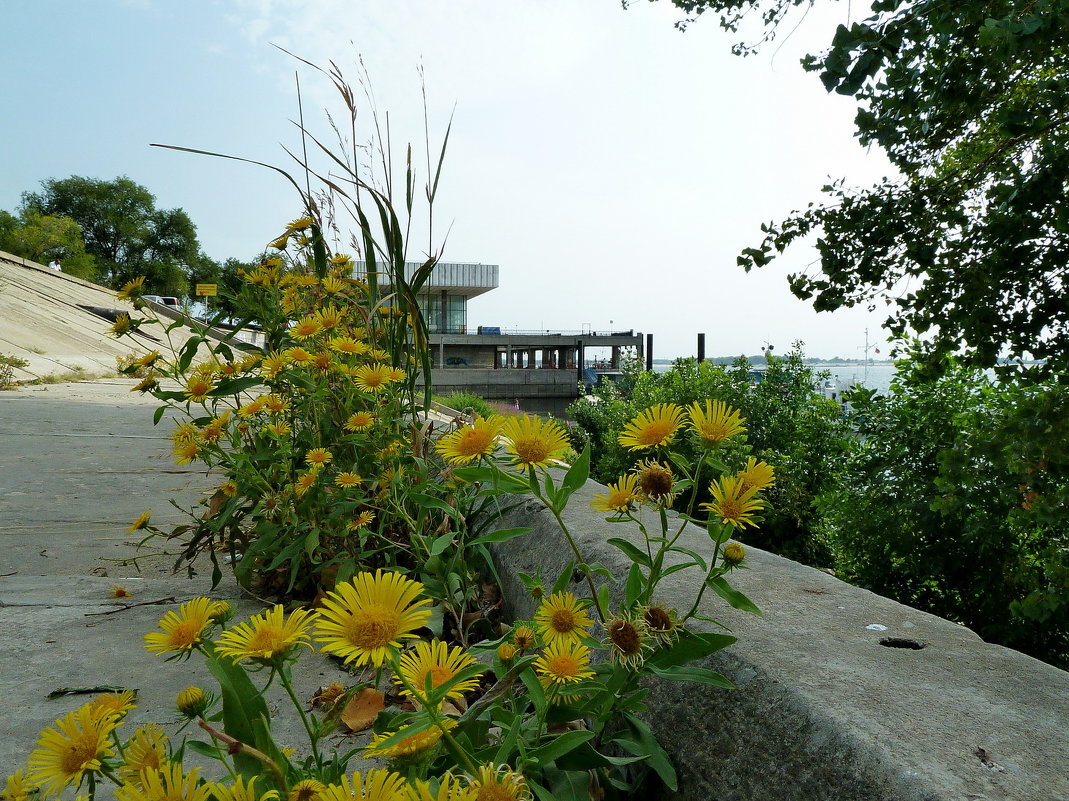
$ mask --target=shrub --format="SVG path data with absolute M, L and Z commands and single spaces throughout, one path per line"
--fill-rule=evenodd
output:
M 19 368 L 23 368 L 29 365 L 27 361 L 15 356 L 0 353 L 0 390 L 9 390 L 17 388 L 17 383 L 14 378 L 14 369 Z
M 624 426 L 639 410 L 661 402 L 685 405 L 708 397 L 738 408 L 747 420 L 746 437 L 722 453 L 722 462 L 737 465 L 751 454 L 776 465 L 778 482 L 768 497 L 773 507 L 760 531 L 745 538 L 776 552 L 812 564 L 830 564 L 831 553 L 819 535 L 820 526 L 813 500 L 830 486 L 836 466 L 855 444 L 843 419 L 839 404 L 817 395 L 812 388 L 821 376 L 804 363 L 800 342 L 784 357 L 769 357 L 765 369 L 756 372 L 744 358 L 727 367 L 681 358 L 666 373 L 644 372 L 636 361 L 626 365 L 624 382 L 597 386 L 589 399 L 581 399 L 569 406 L 568 413 L 577 424 L 576 448 L 590 443 L 595 478 L 606 483 L 630 469 L 638 460 L 617 441 Z
M 853 399 L 861 446 L 843 462 L 838 479 L 819 499 L 829 537 L 837 554 L 837 568 L 846 578 L 892 598 L 967 625 L 983 637 L 1065 666 L 1069 664 L 1069 576 L 1063 520 L 1069 497 L 1069 388 L 1057 382 L 1030 388 L 995 383 L 983 373 L 950 362 L 943 377 L 923 380 L 910 362 L 901 362 L 889 395 Z

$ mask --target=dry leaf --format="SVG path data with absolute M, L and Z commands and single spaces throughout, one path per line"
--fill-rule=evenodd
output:
M 385 707 L 385 699 L 383 693 L 373 688 L 366 688 L 355 695 L 348 703 L 340 716 L 342 722 L 351 732 L 358 732 L 370 728 L 378 715 Z

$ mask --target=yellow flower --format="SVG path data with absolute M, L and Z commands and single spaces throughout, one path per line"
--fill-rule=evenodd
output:
M 472 424 L 442 437 L 435 446 L 437 452 L 453 463 L 462 464 L 482 456 L 490 455 L 494 451 L 496 440 L 505 422 L 499 417 L 484 418 L 477 415 Z
M 264 396 L 264 402 L 267 409 L 270 413 L 275 415 L 282 414 L 288 411 L 290 406 L 289 402 L 277 394 L 273 393 Z
M 206 425 L 201 433 L 202 440 L 207 443 L 217 443 L 222 437 L 229 420 L 230 412 L 225 410 L 222 414 L 213 419 Z
M 608 485 L 609 492 L 605 495 L 595 495 L 591 504 L 594 509 L 601 511 L 624 512 L 630 510 L 637 497 L 637 475 L 626 475 L 619 478 L 618 482 Z
M 223 600 L 213 602 L 209 609 L 209 616 L 212 621 L 217 624 L 222 624 L 228 621 L 233 617 L 235 610 L 232 604 L 228 601 Z
M 187 717 L 194 718 L 203 714 L 210 704 L 211 696 L 205 693 L 203 689 L 197 686 L 189 686 L 178 693 L 175 704 L 178 711 Z
M 610 659 L 630 669 L 635 669 L 643 662 L 643 651 L 653 647 L 647 632 L 648 627 L 643 619 L 634 619 L 623 615 L 612 618 L 606 622 L 605 627 L 606 637 L 608 641 Z
M 633 471 L 637 480 L 639 496 L 644 500 L 663 506 L 671 506 L 676 494 L 674 490 L 674 477 L 669 466 L 651 459 L 638 462 Z
M 266 408 L 267 403 L 263 396 L 261 396 L 239 407 L 237 414 L 239 418 L 246 419 L 253 417 L 262 412 Z
M 208 394 L 215 389 L 214 383 L 206 376 L 199 374 L 195 374 L 188 379 L 185 388 L 184 394 L 190 401 L 197 402 L 202 402 L 207 399 Z
M 5 782 L 4 789 L 1 797 L 6 801 L 30 801 L 31 796 L 36 792 L 36 785 L 28 781 L 23 774 L 23 770 L 20 769 L 8 776 Z
M 540 677 L 546 680 L 550 687 L 556 691 L 562 685 L 580 682 L 595 675 L 589 664 L 590 649 L 579 642 L 559 639 L 549 643 L 543 652 L 533 663 L 533 667 Z
M 118 585 L 112 585 L 108 597 L 113 599 L 126 598 L 131 596 L 131 593 L 123 587 Z
M 288 795 L 288 801 L 319 801 L 323 798 L 323 794 L 327 786 L 315 779 L 304 779 L 293 785 Z
M 503 642 L 498 647 L 496 652 L 499 659 L 503 662 L 511 662 L 519 654 L 519 650 L 513 643 Z
M 129 710 L 136 708 L 136 691 L 124 690 L 106 693 L 98 696 L 87 704 L 100 717 L 113 716 L 117 721 L 124 717 Z
M 741 484 L 744 489 L 756 488 L 757 491 L 762 491 L 775 484 L 774 468 L 763 461 L 757 461 L 755 457 L 750 457 L 742 471 L 738 475 Z
M 741 479 L 737 476 L 723 476 L 717 481 L 713 481 L 708 487 L 715 501 L 700 504 L 699 508 L 708 511 L 721 518 L 723 522 L 741 529 L 747 525 L 757 528 L 751 517 L 763 508 L 762 500 L 755 498 L 757 487 L 744 488 Z
M 233 784 L 227 785 L 213 782 L 208 785 L 212 794 L 217 801 L 275 801 L 280 797 L 277 790 L 269 790 L 258 795 L 256 791 L 256 777 L 249 779 L 247 783 L 239 776 L 233 780 Z
M 380 348 L 374 348 L 369 351 L 368 356 L 375 361 L 384 362 L 389 361 L 390 357 L 386 351 Z M 379 332 L 381 335 L 381 328 Z
M 347 530 L 351 531 L 355 531 L 367 526 L 375 520 L 375 513 L 368 511 L 364 511 L 346 525 Z
M 335 484 L 340 487 L 348 489 L 361 485 L 363 481 L 361 476 L 353 472 L 342 472 L 337 475 L 335 479 Z
M 424 591 L 423 585 L 398 573 L 377 571 L 373 575 L 365 572 L 340 585 L 328 595 L 316 625 L 318 641 L 323 644 L 321 650 L 325 653 L 338 655 L 346 663 L 381 665 L 391 650 L 399 648 L 403 640 L 415 637 L 413 631 L 425 625 L 430 616 L 430 600 L 416 600 Z
M 174 448 L 173 453 L 177 464 L 188 464 L 197 459 L 200 453 L 200 446 L 196 441 L 177 444 Z
M 518 467 L 534 467 L 547 466 L 568 449 L 569 445 L 564 429 L 554 421 L 545 421 L 538 417 L 524 415 L 507 418 L 504 423 L 502 432 L 505 439 L 504 448 L 513 456 L 514 462 Z
M 304 216 L 288 223 L 285 229 L 287 233 L 291 233 L 304 230 L 311 227 L 313 224 L 313 219 L 309 216 Z
M 320 447 L 309 450 L 305 456 L 305 462 L 314 468 L 321 468 L 331 462 L 333 457 L 332 453 L 328 450 Z
M 322 351 L 314 354 L 312 358 L 312 363 L 319 371 L 329 371 L 334 364 L 333 359 L 330 353 L 326 351 Z
M 289 239 L 289 235 L 285 234 L 270 242 L 268 246 L 279 251 L 285 250 L 288 244 Z
M 149 367 L 155 364 L 161 357 L 160 351 L 153 350 L 138 358 L 134 363 L 135 364 L 141 367 Z
M 141 771 L 147 768 L 159 770 L 167 763 L 167 739 L 163 730 L 156 723 L 150 723 L 137 729 L 126 746 L 124 765 L 118 769 L 118 777 L 125 783 L 141 787 Z
M 146 276 L 140 276 L 125 283 L 116 293 L 118 299 L 125 300 L 130 300 L 140 295 Z
M 588 631 L 593 624 L 585 609 L 572 593 L 566 592 L 553 593 L 548 599 L 543 599 L 536 613 L 535 618 L 544 639 L 548 644 L 558 639 L 579 641 L 581 633 Z
M 362 365 L 351 372 L 355 385 L 360 389 L 367 392 L 378 393 L 383 391 L 393 380 L 391 376 L 390 368 L 380 364 L 374 365 Z
M 517 647 L 522 651 L 528 650 L 536 645 L 537 637 L 535 630 L 531 626 L 522 625 L 516 627 L 513 633 L 513 641 Z
M 142 786 L 128 784 L 114 790 L 116 801 L 207 801 L 210 794 L 210 787 L 206 784 L 198 784 L 199 768 L 194 768 L 187 775 L 183 771 L 182 765 L 178 763 L 168 763 L 158 769 L 148 768 L 141 773 Z
M 351 265 L 351 256 L 344 254 L 336 254 L 331 256 L 329 260 L 334 267 L 345 267 Z
M 656 405 L 645 410 L 630 421 L 618 437 L 618 443 L 631 450 L 639 450 L 651 447 L 659 447 L 669 444 L 683 421 L 683 410 L 674 403 Z
M 231 498 L 236 497 L 238 490 L 238 485 L 232 480 L 228 480 L 219 486 L 217 490 L 225 496 Z
M 314 316 L 306 316 L 297 322 L 289 331 L 290 336 L 298 340 L 303 340 L 311 338 L 320 332 L 323 327 L 320 321 Z
M 442 736 L 442 731 L 435 726 L 408 736 L 389 745 L 379 745 L 385 740 L 394 734 L 404 732 L 405 730 L 374 735 L 372 740 L 363 750 L 363 756 L 370 758 L 381 758 L 392 759 L 409 757 L 422 754 L 437 745 Z M 451 729 L 457 724 L 454 720 L 447 719 L 444 723 L 447 728 Z
M 313 468 L 306 472 L 300 474 L 294 484 L 294 495 L 299 498 L 304 496 L 312 486 L 314 486 L 318 477 L 318 471 Z
M 264 358 L 259 371 L 262 378 L 273 379 L 277 377 L 288 364 L 288 359 L 285 354 L 277 351 L 273 351 Z
M 514 771 L 507 765 L 496 766 L 492 762 L 478 768 L 478 775 L 470 780 L 469 786 L 476 791 L 475 799 L 485 801 L 529 801 L 533 796 L 522 774 Z
M 311 648 L 310 629 L 317 613 L 311 610 L 296 610 L 286 619 L 283 608 L 280 604 L 235 626 L 221 634 L 216 643 L 217 651 L 220 655 L 232 658 L 235 664 L 247 659 L 263 662 L 277 661 L 291 655 L 302 645 Z
M 134 325 L 129 315 L 125 313 L 121 313 L 116 316 L 114 323 L 106 332 L 119 336 L 127 333 L 133 329 Z
M 466 668 L 477 661 L 460 646 L 449 647 L 446 643 L 436 640 L 430 642 L 422 641 L 417 642 L 414 649 L 403 653 L 400 659 L 399 676 L 395 675 L 394 681 L 399 687 L 399 695 L 408 695 L 413 692 L 417 700 L 426 705 L 426 689 L 428 681 L 433 689 L 450 680 Z M 467 692 L 476 689 L 479 685 L 477 676 L 454 684 L 445 695 L 446 699 L 459 699 Z
M 368 346 L 362 342 L 356 340 L 349 336 L 339 336 L 331 339 L 329 343 L 329 347 L 337 352 L 352 355 L 361 355 L 366 354 L 369 350 Z
M 145 510 L 128 528 L 126 533 L 131 534 L 136 531 L 145 529 L 149 523 L 151 512 Z
M 266 429 L 280 438 L 288 436 L 292 433 L 292 429 L 288 422 L 282 421 L 267 424 Z
M 336 294 L 340 292 L 344 289 L 345 285 L 344 281 L 335 276 L 328 276 L 322 279 L 322 284 L 325 291 L 330 294 Z
M 739 411 L 720 401 L 712 400 L 706 400 L 704 406 L 696 402 L 691 404 L 687 409 L 690 419 L 690 427 L 705 442 L 712 445 L 717 445 L 745 431 L 745 427 Z
M 350 778 L 342 775 L 340 785 L 332 784 L 325 788 L 315 801 L 406 801 L 406 791 L 407 783 L 401 774 L 384 769 L 373 769 L 362 775 L 355 771 Z
M 331 304 L 320 309 L 315 316 L 320 325 L 323 330 L 330 330 L 336 328 L 341 322 L 345 313 Z M 323 281 L 324 285 L 331 280 L 337 281 L 337 279 L 325 278 Z
M 29 780 L 40 785 L 44 796 L 58 795 L 70 784 L 77 786 L 82 780 L 85 773 L 99 771 L 102 766 L 101 760 L 111 756 L 113 752 L 109 745 L 110 734 L 117 726 L 116 718 L 108 716 L 99 717 L 89 705 L 84 705 L 55 722 L 54 727 L 49 727 L 42 731 L 35 750 L 31 753 L 28 760 Z
M 140 381 L 138 384 L 131 388 L 130 392 L 147 392 L 159 386 L 158 376 L 154 374 L 151 374 Z
M 439 778 L 438 792 L 433 791 L 431 783 L 420 779 L 413 779 L 406 801 L 478 801 L 478 790 L 471 786 L 464 784 L 461 779 L 448 772 Z
M 210 609 L 213 603 L 211 599 L 204 597 L 198 597 L 180 605 L 179 613 L 170 610 L 158 624 L 162 632 L 151 632 L 144 635 L 145 649 L 151 653 L 162 654 L 170 652 L 187 655 L 201 641 L 206 629 L 211 625 Z
M 292 347 L 283 352 L 290 362 L 301 366 L 305 366 L 310 363 L 312 357 L 308 351 L 301 347 Z
M 745 548 L 740 544 L 736 542 L 729 542 L 723 552 L 724 561 L 733 566 L 737 565 L 744 561 L 746 554 Z

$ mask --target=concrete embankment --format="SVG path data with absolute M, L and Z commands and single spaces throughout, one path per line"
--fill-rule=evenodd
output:
M 761 617 L 732 609 L 712 592 L 706 593 L 701 612 L 725 624 L 739 640 L 705 662 L 737 685 L 732 691 L 690 683 L 658 684 L 649 697 L 651 726 L 674 760 L 680 777 L 679 793 L 662 796 L 699 801 L 1064 801 L 1069 798 L 1069 673 L 1007 648 L 986 643 L 968 629 L 850 585 L 824 573 L 755 548 L 748 548 L 747 570 L 736 571 L 730 580 L 763 610 Z M 517 615 L 531 616 L 535 605 L 514 575 L 520 571 L 554 577 L 568 564 L 571 551 L 553 517 L 539 503 L 530 501 L 501 518 L 500 527 L 534 526 L 532 534 L 495 546 L 495 556 Z M 606 490 L 591 481 L 574 496 L 564 516 L 587 562 L 603 562 L 615 576 L 625 576 L 631 562 L 605 540 L 628 536 L 629 526 L 610 524 L 589 508 L 591 497 Z M 701 576 L 692 569 L 675 573 L 661 583 L 658 601 L 688 609 Z M 678 544 L 704 554 L 712 550 L 704 530 L 690 525 Z

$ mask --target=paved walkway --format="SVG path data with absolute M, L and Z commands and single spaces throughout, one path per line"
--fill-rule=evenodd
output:
M 198 576 L 171 575 L 174 556 L 158 556 L 134 565 L 138 535 L 128 535 L 125 530 L 143 511 L 151 510 L 154 524 L 179 523 L 183 516 L 167 502 L 170 497 L 188 509 L 215 483 L 192 465 L 176 466 L 171 457 L 166 418 L 157 428 L 151 424 L 155 401 L 130 395 L 132 381 L 118 380 L 32 387 L 0 394 L 0 695 L 5 713 L 0 716 L 0 778 L 25 763 L 41 729 L 84 702 L 88 696 L 46 697 L 54 688 L 116 685 L 139 689 L 139 708 L 130 713 L 130 727 L 154 720 L 172 731 L 178 726 L 172 704 L 177 693 L 191 684 L 215 687 L 199 659 L 170 664 L 142 649 L 142 634 L 155 629 L 159 619 L 177 603 L 210 591 L 210 565 L 205 561 Z M 307 699 L 319 685 L 347 678 L 326 659 L 306 656 L 296 680 L 301 695 Z M 284 709 L 276 727 L 282 743 L 300 747 L 299 720 L 275 698 L 272 709 Z M 262 608 L 255 602 L 241 601 L 231 574 L 211 596 L 234 601 L 245 616 Z M 125 587 L 132 595 L 123 601 L 108 598 L 114 584 Z M 164 605 L 122 606 L 173 598 Z

